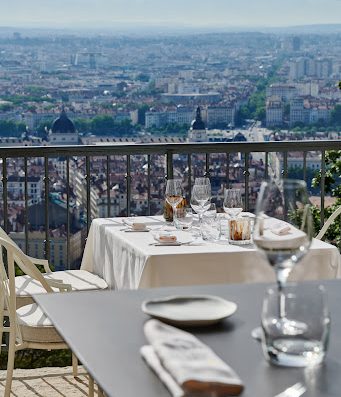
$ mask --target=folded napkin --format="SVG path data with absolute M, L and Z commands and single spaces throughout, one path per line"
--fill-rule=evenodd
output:
M 208 347 L 191 334 L 171 326 L 165 324 L 157 320 L 149 320 L 145 325 L 144 329 L 145 335 L 150 345 L 141 347 L 141 354 L 146 361 L 160 378 L 161 381 L 167 386 L 173 397 L 196 396 L 212 396 L 217 397 L 229 395 L 233 396 L 238 395 L 243 391 L 243 385 L 237 374 Z
M 289 225 L 285 223 L 276 223 L 270 228 L 271 232 L 275 234 L 280 236 L 289 234 L 289 233 L 291 229 L 290 225 Z
M 308 239 L 306 233 L 287 223 L 273 218 L 266 219 L 257 221 L 262 222 L 259 226 L 259 233 L 255 233 L 253 237 L 254 242 L 260 247 L 267 249 L 288 249 L 295 250 L 299 248 L 308 244 Z
M 146 228 L 146 224 L 143 222 L 135 222 L 131 220 L 126 219 L 122 221 L 124 222 L 123 223 L 132 229 L 135 230 L 139 231 L 140 230 L 145 230 Z

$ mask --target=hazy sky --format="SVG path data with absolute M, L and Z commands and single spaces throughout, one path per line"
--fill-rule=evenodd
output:
M 0 26 L 61 27 L 79 26 L 108 27 L 117 24 L 141 24 L 189 26 L 214 26 L 218 27 L 241 26 L 278 26 L 341 23 L 341 0 L 0 0 Z

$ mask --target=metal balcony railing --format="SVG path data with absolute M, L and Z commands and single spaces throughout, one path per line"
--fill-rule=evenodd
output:
M 66 158 L 66 213 L 67 255 L 68 259 L 70 255 L 70 160 L 76 157 L 83 157 L 85 161 L 86 207 L 86 226 L 88 232 L 91 221 L 91 161 L 93 157 L 106 157 L 106 185 L 110 187 L 110 174 L 114 172 L 111 168 L 112 156 L 125 156 L 126 212 L 127 217 L 131 214 L 132 192 L 132 171 L 131 160 L 133 156 L 145 155 L 147 159 L 147 185 L 148 206 L 147 215 L 151 214 L 152 155 L 164 155 L 166 163 L 166 178 L 172 178 L 174 168 L 173 159 L 175 155 L 187 156 L 187 175 L 188 191 L 191 192 L 192 174 L 193 165 L 192 160 L 192 155 L 204 155 L 204 169 L 201 173 L 207 176 L 211 175 L 210 158 L 215 154 L 226 154 L 226 184 L 229 185 L 230 156 L 238 152 L 242 163 L 244 190 L 245 188 L 245 210 L 249 209 L 250 157 L 252 153 L 264 152 L 264 178 L 268 177 L 273 170 L 270 163 L 271 153 L 279 153 L 281 172 L 284 177 L 288 175 L 288 153 L 293 152 L 303 153 L 303 179 L 307 177 L 307 153 L 312 152 L 319 152 L 321 156 L 321 217 L 321 224 L 324 223 L 325 187 L 325 151 L 341 149 L 341 141 L 329 140 L 321 140 L 317 141 L 303 141 L 218 143 L 134 144 L 74 146 L 20 147 L 0 147 L 0 158 L 2 162 L 1 176 L 2 184 L 3 224 L 4 229 L 8 231 L 9 222 L 8 205 L 8 176 L 7 163 L 9 159 L 22 159 L 23 163 L 24 185 L 24 214 L 26 245 L 28 245 L 28 208 L 29 204 L 28 183 L 28 159 L 33 158 L 43 158 L 44 168 L 45 224 L 45 257 L 50 260 L 49 223 L 49 159 L 59 157 Z M 110 190 L 108 187 L 106 203 L 108 217 L 111 213 L 110 209 L 111 203 Z

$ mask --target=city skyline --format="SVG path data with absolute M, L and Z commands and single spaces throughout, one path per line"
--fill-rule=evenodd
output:
M 216 29 L 227 28 L 278 27 L 321 24 L 339 24 L 341 12 L 341 0 L 303 0 L 299 2 L 291 0 L 285 2 L 277 0 L 259 0 L 255 3 L 248 0 L 213 0 L 209 3 L 200 2 L 175 0 L 168 2 L 157 0 L 116 0 L 112 1 L 106 0 L 62 0 L 58 2 L 58 7 L 50 0 L 33 0 L 29 2 L 22 0 L 13 0 L 2 9 L 0 17 L 0 26 L 58 28 L 75 28 L 132 29 L 160 27 L 169 28 L 203 28 Z

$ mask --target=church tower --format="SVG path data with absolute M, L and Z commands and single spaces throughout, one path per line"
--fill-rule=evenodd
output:
M 196 112 L 196 116 L 195 120 L 192 121 L 188 136 L 188 141 L 191 142 L 207 142 L 207 134 L 205 124 L 202 119 L 201 114 L 201 110 L 199 106 L 198 105 Z

